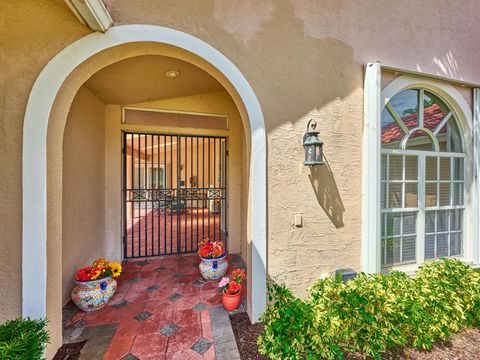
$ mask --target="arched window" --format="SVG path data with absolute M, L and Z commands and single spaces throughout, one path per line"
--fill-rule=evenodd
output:
M 455 111 L 441 98 L 427 89 L 415 88 L 402 91 L 390 99 L 383 110 L 381 118 L 381 266 L 385 268 L 414 263 L 420 263 L 425 260 L 442 257 L 463 255 L 464 231 L 465 152 L 464 143 Z

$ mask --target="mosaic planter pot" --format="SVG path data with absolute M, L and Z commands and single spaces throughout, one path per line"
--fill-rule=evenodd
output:
M 239 305 L 241 301 L 241 292 L 238 292 L 240 293 L 234 295 L 230 295 L 225 293 L 222 294 L 222 301 L 224 308 L 228 311 L 232 311 L 238 308 Z
M 209 280 L 217 280 L 224 276 L 227 270 L 228 266 L 228 262 L 226 259 L 227 254 L 225 254 L 218 258 L 212 259 L 208 259 L 200 257 L 202 261 L 200 262 L 199 267 L 200 272 L 204 279 Z
M 79 309 L 85 312 L 89 312 L 97 310 L 105 306 L 116 291 L 117 285 L 116 280 L 110 277 L 88 281 L 75 281 L 76 285 L 72 291 L 71 296 L 72 300 Z

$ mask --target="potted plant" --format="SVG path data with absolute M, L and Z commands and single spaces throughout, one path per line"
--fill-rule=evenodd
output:
M 236 269 L 232 272 L 230 277 L 223 277 L 219 283 L 217 287 L 222 288 L 222 300 L 224 308 L 228 311 L 232 311 L 236 309 L 239 305 L 241 300 L 241 296 L 242 282 L 246 277 L 245 273 L 243 269 Z
M 97 259 L 92 265 L 78 270 L 75 277 L 75 281 L 76 285 L 73 289 L 71 295 L 72 300 L 79 309 L 86 312 L 94 311 L 99 309 L 106 305 L 115 292 L 118 284 L 114 278 L 118 277 L 121 273 L 122 267 L 118 262 L 111 262 L 104 259 Z
M 221 241 L 211 241 L 208 238 L 199 243 L 199 248 L 198 253 L 202 261 L 200 262 L 199 267 L 200 272 L 203 277 L 207 280 L 217 280 L 221 278 L 226 273 L 228 265 L 228 261 L 226 259 L 227 254 L 226 253 L 224 243 Z

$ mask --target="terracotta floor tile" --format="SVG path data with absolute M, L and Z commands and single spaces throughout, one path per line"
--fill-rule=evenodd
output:
M 111 323 L 116 313 L 116 309 L 113 308 L 109 305 L 106 306 L 96 311 L 86 313 L 84 317 L 83 318 L 84 321 L 86 321 L 87 325 L 93 325 L 106 324 Z
M 212 345 L 208 351 L 204 354 L 203 355 L 203 359 L 206 360 L 215 360 L 216 358 L 215 354 L 215 350 L 213 344 Z
M 135 338 L 131 336 L 117 336 L 115 335 L 104 356 L 102 360 L 117 360 L 122 358 L 129 353 L 133 344 Z
M 174 334 L 168 338 L 168 344 L 167 353 L 175 353 L 183 350 L 188 349 L 201 337 L 201 328 L 196 324 L 192 326 L 181 326 L 179 330 Z
M 164 356 L 166 352 L 167 346 L 167 338 L 159 333 L 155 334 L 152 334 L 136 336 L 131 349 L 131 353 L 140 359 L 157 356 Z
M 167 353 L 166 358 L 166 359 L 171 360 L 192 360 L 203 359 L 202 355 L 201 355 L 190 349 L 186 349 L 184 350 L 172 353 Z

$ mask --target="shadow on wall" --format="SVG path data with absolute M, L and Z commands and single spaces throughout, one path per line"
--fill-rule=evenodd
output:
M 316 196 L 319 204 L 330 219 L 336 228 L 340 228 L 344 227 L 343 217 L 345 210 L 332 170 L 327 160 L 325 159 L 325 165 L 310 167 L 310 173 L 309 178 Z

